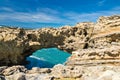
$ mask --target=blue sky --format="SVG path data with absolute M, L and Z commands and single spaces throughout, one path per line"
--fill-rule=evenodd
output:
M 56 27 L 64 25 L 74 25 L 79 22 L 89 21 L 96 22 L 99 16 L 106 16 L 120 14 L 120 0 L 0 0 L 0 25 L 7 25 L 23 27 L 30 27 L 35 28 L 47 26 L 52 26 Z

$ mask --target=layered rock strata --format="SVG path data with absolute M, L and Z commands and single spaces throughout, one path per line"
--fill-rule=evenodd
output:
M 52 68 L 53 69 L 45 68 L 33 68 L 32 70 L 28 70 L 22 66 L 19 66 L 7 67 L 8 68 L 4 67 L 2 69 L 2 73 L 1 71 L 0 79 L 5 80 L 119 80 L 120 78 L 120 66 L 106 65 L 107 66 L 103 65 L 99 65 L 99 64 L 95 66 L 86 66 L 88 67 L 82 66 L 71 66 L 57 65 Z
M 93 23 L 80 23 L 79 25 L 72 27 L 68 26 L 59 28 L 58 29 L 50 28 L 45 28 L 34 30 L 27 30 L 19 28 L 10 28 L 4 27 L 0 28 L 0 65 L 10 65 L 23 64 L 24 61 L 25 63 L 25 58 L 30 55 L 35 51 L 39 49 L 44 48 L 56 47 L 63 50 L 71 53 L 71 52 L 76 50 L 80 48 L 80 49 L 87 48 L 88 44 L 87 42 L 89 39 L 92 33 L 93 27 Z
M 1 67 L 0 69 L 1 73 L 0 73 L 2 76 L 0 77 L 9 80 L 41 80 L 39 79 L 46 80 L 61 80 L 61 78 L 67 80 L 69 77 L 69 79 L 78 80 L 120 80 L 120 28 L 120 16 L 114 15 L 116 16 L 104 17 L 100 17 L 97 23 L 93 23 L 89 22 L 79 23 L 75 26 L 74 27 L 70 27 L 68 26 L 56 29 L 50 28 L 46 28 L 35 30 L 28 30 L 17 28 L 0 28 L 0 65 L 8 65 L 13 64 L 11 65 L 18 64 L 23 64 L 23 61 L 25 61 L 25 58 L 30 55 L 35 51 L 42 48 L 53 47 L 58 47 L 58 48 L 72 53 L 72 54 L 66 62 L 65 65 L 57 65 L 50 69 L 46 68 L 45 69 L 39 68 L 33 68 L 32 70 L 28 70 L 20 66 L 6 67 Z
M 82 50 L 74 51 L 72 55 L 68 60 L 66 63 L 66 65 L 73 66 L 78 66 L 76 65 L 81 66 L 90 66 L 95 65 L 93 66 L 100 65 L 110 65 L 108 64 L 115 65 L 120 65 L 120 45 L 118 46 L 114 46 L 106 48 L 100 49 L 88 49 Z

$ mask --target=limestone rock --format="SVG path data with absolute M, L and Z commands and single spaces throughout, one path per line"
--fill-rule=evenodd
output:
M 34 68 L 31 70 L 26 70 L 26 68 L 19 66 L 6 67 L 0 68 L 0 74 L 2 75 L 3 79 L 4 77 L 9 80 L 17 79 L 19 80 L 23 79 L 28 80 L 51 80 L 58 79 L 58 80 L 62 78 L 65 79 L 70 78 L 68 79 L 89 80 L 119 80 L 120 78 L 120 26 L 120 15 L 113 15 L 115 16 L 104 17 L 100 17 L 97 23 L 86 22 L 80 23 L 79 23 L 73 27 L 67 26 L 56 29 L 57 28 L 45 28 L 34 30 L 27 30 L 19 28 L 14 28 L 0 27 L 0 66 L 2 65 L 3 66 L 7 65 L 9 66 L 19 64 L 25 64 L 25 61 L 26 57 L 30 55 L 35 51 L 42 48 L 56 47 L 65 51 L 72 53 L 72 54 L 66 62 L 65 65 L 57 65 L 50 69 L 46 68 L 42 69 L 43 68 Z
M 3 67 L 0 67 L 0 75 L 2 75 L 3 70 L 7 69 L 9 67 L 5 66 L 1 66 Z
M 61 64 L 54 66 L 54 68 L 53 68 L 51 73 L 53 77 L 54 76 L 56 78 L 63 78 L 61 77 L 66 78 L 81 78 L 82 74 L 81 69 L 80 71 L 81 68 L 69 66 L 59 65 Z
M 8 80 L 26 80 L 25 75 L 26 74 L 19 72 L 21 73 L 12 74 L 14 75 L 5 76 L 5 79 Z
M 8 67 L 8 68 L 3 70 L 2 73 L 4 76 L 7 76 L 15 74 L 22 72 L 25 73 L 27 69 L 23 66 L 11 66 L 13 67 Z
M 51 69 L 47 68 L 43 68 L 33 67 L 31 71 L 30 69 L 27 73 L 31 74 L 36 73 L 42 74 L 45 73 L 50 73 L 51 71 Z
M 120 54 L 119 56 L 120 50 L 120 46 L 112 46 L 112 47 L 101 49 L 88 49 L 80 50 L 73 52 L 72 56 L 70 57 L 66 63 L 66 65 L 73 65 L 71 66 L 75 65 L 73 66 L 78 65 L 82 65 L 80 66 L 85 65 L 87 66 L 92 65 L 98 65 L 99 64 L 100 65 L 105 64 L 109 65 L 107 64 L 115 64 L 113 65 L 117 64 L 116 65 L 118 64 L 119 66 L 120 62 Z
M 5 65 L 9 66 L 14 65 L 26 64 L 25 60 L 27 56 L 31 55 L 33 52 L 39 49 L 44 48 L 54 47 L 58 47 L 58 48 L 71 53 L 71 52 L 76 50 L 80 48 L 83 49 L 88 47 L 88 43 L 87 43 L 91 36 L 94 24 L 92 23 L 82 23 L 77 25 L 73 27 L 65 26 L 67 27 L 62 27 L 57 29 L 53 28 L 45 28 L 34 30 L 29 30 L 18 28 L 0 27 L 0 64 L 1 66 Z

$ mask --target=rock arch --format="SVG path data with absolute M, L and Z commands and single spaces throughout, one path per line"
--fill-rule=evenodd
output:
M 0 27 L 0 66 L 7 65 L 14 65 L 21 64 L 25 63 L 25 58 L 30 55 L 35 51 L 39 49 L 44 48 L 56 47 L 63 50 L 72 53 L 70 52 L 75 51 L 79 49 L 92 48 L 102 48 L 110 46 L 117 45 L 119 46 L 120 40 L 120 16 L 118 16 L 114 15 L 116 16 L 104 17 L 100 17 L 100 18 L 97 23 L 86 22 L 80 23 L 79 23 L 73 27 L 69 26 L 67 26 L 59 28 L 45 28 L 34 30 L 25 29 L 17 28 L 4 27 Z
M 56 47 L 63 50 L 71 53 L 73 51 L 78 49 L 79 48 L 84 48 L 85 44 L 85 37 L 89 34 L 84 34 L 88 29 L 83 28 L 79 26 L 80 27 L 74 26 L 76 27 L 65 26 L 67 27 L 57 28 L 59 29 L 51 28 L 45 28 L 34 30 L 30 30 L 26 29 L 5 27 L 0 28 L 0 65 L 7 65 L 12 66 L 10 65 L 24 64 L 25 62 L 25 58 L 30 55 L 35 51 L 39 49 L 44 48 Z M 89 25 L 93 25 L 93 23 L 84 23 L 82 24 Z

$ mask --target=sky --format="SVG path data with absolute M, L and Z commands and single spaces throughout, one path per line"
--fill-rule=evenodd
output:
M 0 25 L 4 25 L 22 27 L 34 28 L 49 27 L 50 26 L 54 27 L 58 27 L 66 25 L 74 25 L 79 22 L 96 22 L 99 17 L 102 16 L 119 15 L 120 13 L 120 0 L 0 0 Z

